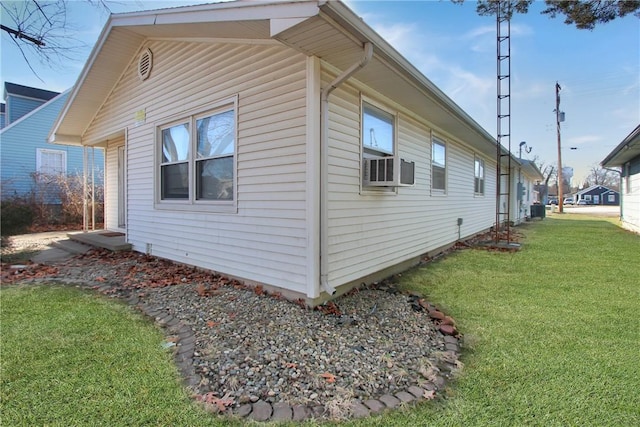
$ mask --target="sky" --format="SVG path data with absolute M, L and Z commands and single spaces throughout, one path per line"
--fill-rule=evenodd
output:
M 516 14 L 511 21 L 511 149 L 518 156 L 521 142 L 526 142 L 521 156 L 548 165 L 557 163 L 558 148 L 555 107 L 557 82 L 560 86 L 560 111 L 565 112 L 565 121 L 560 124 L 562 165 L 574 168 L 573 184 L 578 187 L 594 167 L 640 123 L 640 18 L 629 16 L 599 25 L 593 30 L 580 30 L 564 23 L 562 17 L 552 18 L 539 14 L 545 4 L 539 0 L 533 4 L 528 14 Z M 496 135 L 497 123 L 496 114 L 496 17 L 482 17 L 475 12 L 476 2 L 467 0 L 461 5 L 445 0 L 413 1 L 378 1 L 346 0 L 346 4 L 400 53 L 492 135 Z M 81 0 L 69 0 L 67 20 L 69 32 L 86 44 L 62 65 L 53 68 L 31 57 L 31 64 L 38 76 L 31 71 L 7 34 L 2 31 L 0 80 L 60 92 L 73 87 L 108 17 L 108 13 Z M 113 13 L 206 3 L 202 0 L 126 1 L 106 1 Z

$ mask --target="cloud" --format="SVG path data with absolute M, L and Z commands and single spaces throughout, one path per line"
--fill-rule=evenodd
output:
M 574 146 L 587 145 L 592 143 L 596 143 L 604 140 L 602 136 L 598 135 L 584 135 L 580 136 L 577 136 L 566 139 L 568 144 Z

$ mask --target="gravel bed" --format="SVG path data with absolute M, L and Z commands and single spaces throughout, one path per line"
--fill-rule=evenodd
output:
M 405 390 L 412 385 L 420 385 L 432 380 L 446 354 L 444 338 L 425 311 L 417 311 L 410 296 L 395 291 L 393 287 L 355 291 L 339 298 L 331 306 L 333 311 L 339 308 L 340 315 L 305 308 L 291 302 L 238 287 L 228 286 L 215 289 L 214 295 L 205 297 L 199 295 L 194 284 L 148 289 L 142 299 L 147 303 L 175 317 L 191 327 L 197 337 L 193 364 L 201 378 L 198 393 L 212 392 L 232 398 L 239 404 L 263 400 L 271 403 L 286 402 L 290 404 L 319 405 L 347 403 L 354 398 L 364 400 Z

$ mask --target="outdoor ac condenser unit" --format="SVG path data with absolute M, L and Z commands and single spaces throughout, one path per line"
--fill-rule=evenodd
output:
M 377 157 L 367 158 L 363 160 L 363 183 L 365 186 L 388 187 L 413 186 L 415 183 L 415 162 L 408 162 L 403 159 L 393 156 L 387 157 Z

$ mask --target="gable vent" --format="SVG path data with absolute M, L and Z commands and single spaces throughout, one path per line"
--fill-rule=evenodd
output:
M 139 58 L 138 67 L 138 75 L 142 81 L 146 80 L 149 76 L 152 68 L 153 62 L 153 58 L 151 50 L 147 48 L 146 50 L 142 52 Z

